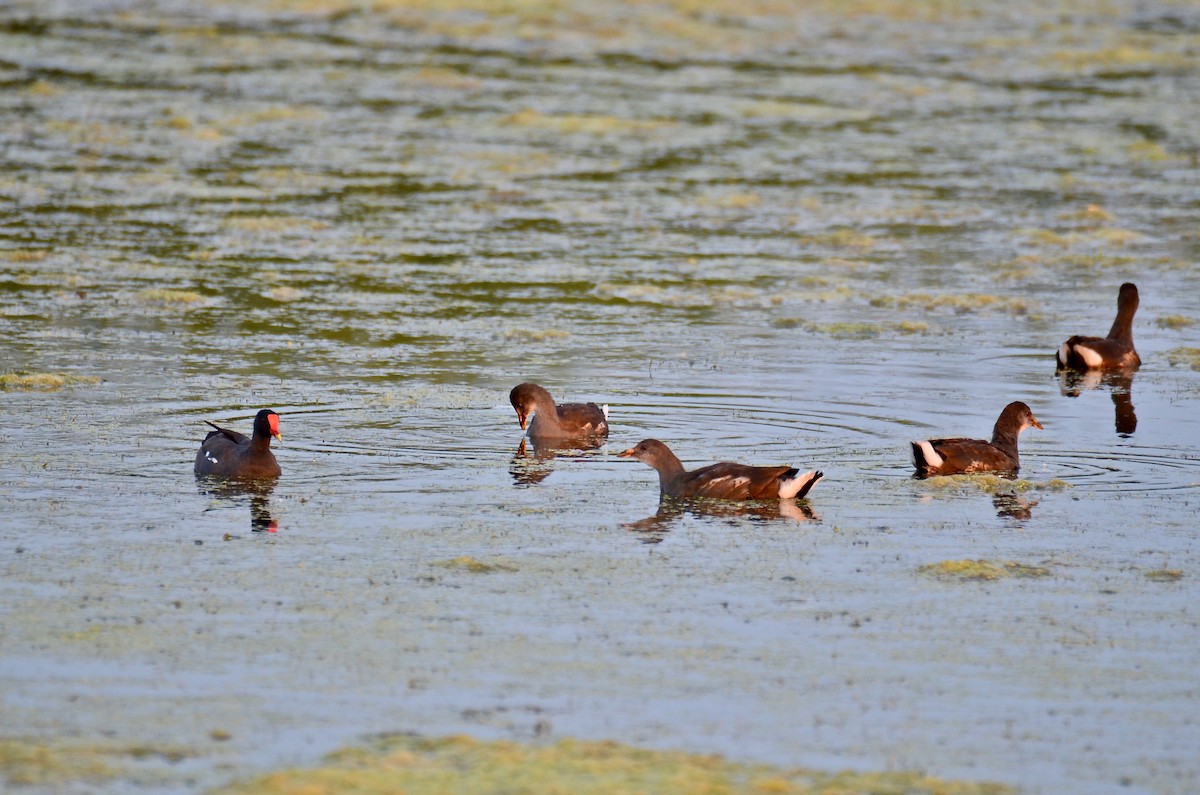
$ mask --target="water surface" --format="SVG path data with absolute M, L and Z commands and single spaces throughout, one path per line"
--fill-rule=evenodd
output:
M 818 4 L 805 11 L 778 4 L 359 3 L 312 2 L 10 3 L 0 8 L 0 371 L 83 377 L 54 391 L 0 391 L 0 680 L 5 736 L 166 748 L 98 787 L 197 791 L 279 766 L 308 763 L 373 731 L 526 739 L 574 736 L 837 769 L 919 768 L 938 776 L 1002 781 L 1032 793 L 1182 793 L 1200 790 L 1196 508 L 1200 497 L 1200 378 L 1186 350 L 1200 348 L 1199 14 L 1188 3 Z M 824 469 L 806 511 L 660 510 L 653 471 L 614 454 L 650 435 L 669 443 L 689 466 L 726 459 Z M 1022 436 L 1023 484 L 939 484 L 911 479 L 906 442 L 931 435 L 986 435 L 1004 403 L 1027 401 L 1046 427 Z M 190 465 L 208 419 L 245 431 L 264 405 L 282 413 L 284 477 L 265 498 L 198 489 Z M 531 379 L 563 399 L 610 403 L 613 436 L 602 448 L 538 458 L 524 451 L 507 390 Z M 1123 280 L 1142 288 L 1134 334 L 1145 365 L 1130 381 L 1060 382 L 1051 354 L 1069 334 L 1106 332 Z M 1021 563 L 1045 574 L 966 582 L 929 577 L 921 566 L 971 559 Z

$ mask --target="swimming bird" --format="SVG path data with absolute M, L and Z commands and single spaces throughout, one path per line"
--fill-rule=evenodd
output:
M 279 429 L 279 416 L 274 410 L 262 409 L 257 414 L 254 421 L 252 438 L 206 421 L 214 430 L 206 436 L 196 456 L 194 467 L 195 474 L 244 479 L 275 478 L 281 474 L 281 469 L 270 447 L 271 437 L 283 441 Z
M 608 435 L 608 406 L 599 406 L 594 403 L 574 403 L 556 404 L 550 393 L 541 386 L 531 383 L 523 383 L 510 390 L 510 401 L 516 411 L 521 428 L 526 429 L 528 424 L 528 434 L 533 440 L 562 439 Z
M 633 457 L 654 468 L 659 474 L 660 490 L 663 495 L 681 498 L 705 497 L 732 500 L 777 499 L 803 498 L 823 475 L 821 471 L 811 471 L 800 474 L 798 469 L 788 466 L 753 466 L 728 462 L 721 462 L 687 472 L 678 458 L 663 442 L 647 438 L 634 447 L 619 453 L 619 457 Z
M 1133 319 L 1139 304 L 1138 288 L 1132 283 L 1121 284 L 1118 297 L 1118 313 L 1106 338 L 1074 335 L 1061 345 L 1057 353 L 1057 369 L 1087 370 L 1092 369 L 1115 370 L 1132 370 L 1140 367 L 1141 361 L 1134 347 L 1132 328 Z
M 918 475 L 923 476 L 992 471 L 1016 472 L 1020 467 L 1017 441 L 1020 433 L 1030 427 L 1043 428 L 1027 404 L 1016 400 L 1005 407 L 995 424 L 991 441 L 963 438 L 930 439 L 911 443 L 912 459 Z

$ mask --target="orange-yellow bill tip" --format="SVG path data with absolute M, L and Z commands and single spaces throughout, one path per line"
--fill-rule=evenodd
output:
M 1035 418 L 1033 418 L 1033 426 L 1039 429 L 1044 429 L 1044 428 L 1040 421 L 1039 421 Z
M 282 443 L 283 439 L 282 435 L 278 432 L 274 432 L 272 435 L 278 442 Z
M 630 448 L 618 453 L 618 457 L 632 457 L 635 452 L 635 448 Z

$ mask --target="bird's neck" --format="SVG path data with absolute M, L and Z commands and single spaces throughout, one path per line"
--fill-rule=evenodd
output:
M 269 451 L 271 438 L 270 434 L 265 434 L 261 433 L 256 430 L 252 435 L 249 447 L 253 453 L 260 453 L 265 451 Z
M 679 477 L 685 473 L 682 463 L 674 453 L 668 450 L 664 450 L 656 460 L 654 466 L 659 475 L 660 481 L 660 487 L 665 487 L 670 481 Z
M 1132 344 L 1132 326 L 1135 312 L 1137 307 L 1135 303 L 1127 303 L 1119 307 L 1119 311 L 1107 336 L 1108 339 Z
M 1002 421 L 998 421 L 994 429 L 991 441 L 992 445 L 1003 452 L 1011 458 L 1015 464 L 1019 462 L 1018 447 L 1018 441 L 1019 429 L 1014 429 L 1010 426 L 1002 425 Z
M 561 428 L 556 404 L 553 399 L 549 394 L 541 395 L 535 395 L 535 418 L 538 424 L 544 429 L 557 430 Z

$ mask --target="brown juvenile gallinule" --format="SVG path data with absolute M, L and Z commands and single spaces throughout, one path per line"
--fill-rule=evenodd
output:
M 608 435 L 607 407 L 589 403 L 569 403 L 558 405 L 547 390 L 537 384 L 523 383 L 510 390 L 510 401 L 516 411 L 521 428 L 525 429 L 528 423 L 528 435 L 535 440 L 564 439 Z
M 663 442 L 647 438 L 634 447 L 619 453 L 619 457 L 634 457 L 658 471 L 661 494 L 681 498 L 705 497 L 732 500 L 803 498 L 823 475 L 821 471 L 810 471 L 802 474 L 795 468 L 786 465 L 767 467 L 721 462 L 687 472 L 678 458 Z
M 1138 288 L 1132 283 L 1123 283 L 1118 294 L 1118 312 L 1107 337 L 1073 336 L 1061 345 L 1057 354 L 1057 368 L 1080 370 L 1098 369 L 1107 370 L 1132 370 L 1140 367 L 1141 361 L 1134 347 L 1132 328 L 1133 319 L 1139 304 Z
M 920 476 L 992 471 L 1016 472 L 1020 467 L 1017 440 L 1020 433 L 1029 427 L 1043 428 L 1025 402 L 1015 401 L 1005 407 L 995 424 L 991 441 L 962 438 L 931 439 L 911 443 L 913 464 Z
M 232 478 L 253 479 L 278 477 L 282 471 L 270 448 L 271 437 L 283 441 L 279 431 L 279 415 L 272 410 L 264 409 L 258 412 L 254 421 L 252 437 L 208 423 L 215 430 L 208 433 L 196 456 L 194 470 L 197 475 L 208 475 Z

